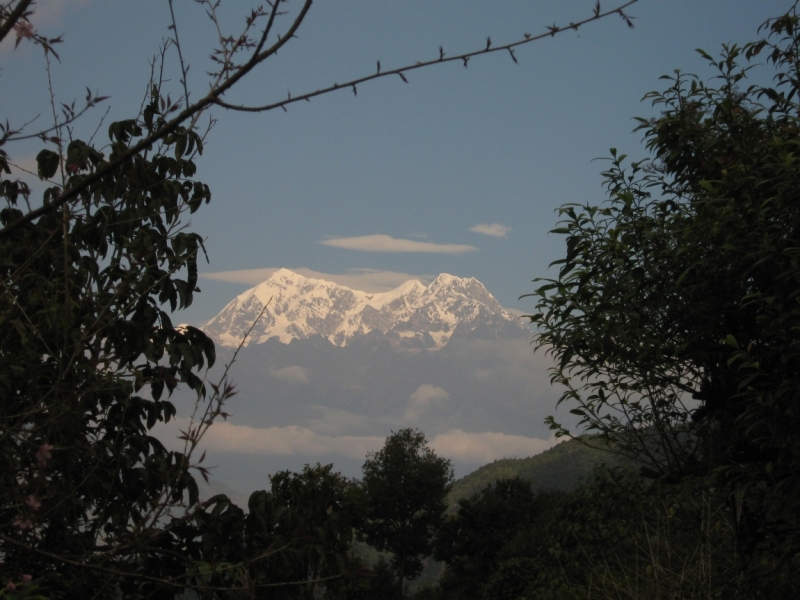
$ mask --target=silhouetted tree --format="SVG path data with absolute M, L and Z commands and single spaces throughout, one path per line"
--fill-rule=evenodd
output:
M 572 405 L 584 429 L 610 440 L 612 447 L 641 463 L 644 476 L 694 488 L 701 479 L 708 493 L 727 495 L 741 578 L 763 567 L 763 579 L 773 569 L 756 557 L 792 560 L 800 553 L 800 435 L 800 211 L 797 161 L 800 78 L 800 19 L 796 3 L 786 14 L 765 23 L 766 37 L 749 44 L 724 46 L 718 59 L 699 51 L 717 73 L 710 82 L 678 71 L 667 77 L 669 88 L 646 95 L 661 112 L 656 118 L 638 120 L 652 158 L 629 163 L 613 148 L 610 165 L 604 174 L 610 201 L 603 206 L 566 205 L 560 210 L 564 220 L 556 232 L 566 236 L 567 252 L 557 277 L 536 290 L 538 312 L 530 317 L 538 329 L 538 344 L 556 357 L 553 380 L 566 387 L 561 401 Z M 750 84 L 747 76 L 757 55 L 773 66 L 774 86 Z M 553 423 L 560 436 L 568 432 Z
M 456 514 L 448 518 L 441 526 L 435 540 L 434 558 L 447 564 L 446 572 L 441 582 L 452 598 L 470 598 L 488 581 L 498 564 L 503 549 L 518 534 L 528 535 L 530 526 L 540 509 L 541 502 L 536 502 L 537 498 L 532 491 L 530 483 L 517 478 L 498 480 L 470 498 L 459 501 Z
M 397 575 L 402 593 L 404 580 L 413 578 L 421 573 L 423 566 L 421 559 L 432 554 L 434 536 L 443 519 L 447 507 L 446 498 L 454 480 L 450 460 L 436 456 L 427 445 L 427 439 L 422 432 L 408 428 L 391 434 L 380 451 L 369 454 L 363 466 L 363 484 L 366 496 L 366 523 L 362 526 L 368 542 L 380 550 L 393 552 L 392 565 Z

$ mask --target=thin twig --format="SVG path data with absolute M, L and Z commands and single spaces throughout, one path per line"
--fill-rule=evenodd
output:
M 171 27 L 174 32 L 174 44 L 177 49 L 182 76 L 181 81 L 184 91 L 185 102 L 188 106 L 190 97 L 187 80 L 187 72 L 188 70 L 183 57 L 181 45 L 179 40 L 177 22 L 175 16 L 173 5 L 173 0 L 168 0 L 172 24 Z

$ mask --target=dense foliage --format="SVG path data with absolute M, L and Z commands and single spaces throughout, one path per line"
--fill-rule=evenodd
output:
M 326 588 L 331 590 L 346 583 L 340 579 L 343 573 L 352 576 L 358 565 L 351 564 L 348 557 L 353 537 L 354 524 L 360 521 L 360 498 L 355 484 L 334 471 L 332 465 L 317 465 L 313 467 L 306 465 L 301 473 L 279 472 L 271 477 L 271 492 L 257 491 L 251 495 L 248 505 L 249 511 L 244 524 L 244 535 L 249 548 L 242 559 L 263 553 L 268 559 L 262 562 L 253 561 L 247 575 L 251 580 L 261 582 L 263 588 L 254 596 L 261 598 L 315 598 Z M 280 582 L 294 582 L 302 585 L 280 586 Z
M 3 293 L 0 314 L 4 327 L 0 350 L 2 413 L 0 501 L 3 581 L 25 582 L 20 593 L 36 589 L 53 596 L 66 589 L 74 596 L 90 596 L 98 590 L 127 597 L 171 598 L 182 588 L 256 590 L 261 586 L 325 578 L 342 572 L 353 529 L 346 506 L 349 484 L 328 467 L 307 468 L 302 474 L 279 473 L 272 478 L 272 491 L 252 495 L 248 517 L 222 495 L 200 504 L 188 453 L 169 451 L 149 432 L 156 423 L 174 417 L 175 409 L 166 397 L 182 382 L 203 397 L 206 387 L 195 372 L 214 360 L 214 344 L 197 328 L 173 326 L 168 311 L 189 305 L 195 290 L 200 236 L 184 231 L 180 218 L 210 199 L 209 187 L 192 179 L 202 142 L 198 133 L 180 129 L 162 145 L 136 157 L 85 189 L 77 201 L 20 228 L 0 242 Z M 46 180 L 63 168 L 67 184 L 102 166 L 107 156 L 82 141 L 72 140 L 62 156 L 45 149 L 38 155 L 39 173 Z M 142 118 L 110 125 L 111 157 L 157 125 L 163 101 L 155 87 Z M 204 416 L 184 434 L 190 446 L 221 407 L 230 390 L 224 386 L 209 395 Z M 3 224 L 18 218 L 16 204 L 26 196 L 24 185 L 7 179 L 2 183 L 7 206 L 0 214 Z M 45 198 L 60 193 L 55 185 L 46 190 Z M 0 167 L 7 172 L 6 156 L 0 156 Z
M 572 405 L 584 428 L 601 436 L 642 465 L 641 474 L 674 487 L 669 493 L 678 497 L 705 497 L 727 532 L 735 560 L 724 568 L 727 583 L 741 595 L 767 594 L 768 580 L 787 580 L 797 567 L 800 533 L 797 517 L 800 482 L 800 216 L 797 200 L 800 178 L 797 159 L 800 73 L 796 59 L 800 50 L 800 21 L 795 8 L 764 26 L 768 37 L 744 46 L 725 46 L 718 61 L 701 51 L 718 74 L 710 83 L 676 71 L 667 90 L 647 95 L 662 114 L 639 125 L 653 158 L 629 164 L 613 149 L 610 168 L 604 173 L 610 197 L 606 205 L 567 205 L 560 210 L 564 220 L 556 232 L 566 236 L 567 252 L 557 278 L 537 289 L 538 312 L 530 318 L 539 328 L 538 343 L 558 359 L 552 380 L 567 387 L 561 401 Z M 774 68 L 774 87 L 747 85 L 750 62 L 761 56 Z
M 796 586 L 794 574 L 781 566 L 780 561 L 769 562 L 770 576 L 743 586 L 741 579 L 732 576 L 736 571 L 734 524 L 725 503 L 701 487 L 677 486 L 640 477 L 636 472 L 617 468 L 602 468 L 572 492 L 533 492 L 520 480 L 500 480 L 468 500 L 460 502 L 459 511 L 442 527 L 435 555 L 447 564 L 433 597 L 442 600 L 487 600 L 609 598 L 639 599 L 793 597 Z
M 473 598 L 477 592 L 486 595 L 486 587 L 503 565 L 510 547 L 535 535 L 534 524 L 544 521 L 560 499 L 560 495 L 554 492 L 534 494 L 528 481 L 516 478 L 499 480 L 471 498 L 459 501 L 456 516 L 447 520 L 440 528 L 436 537 L 434 558 L 447 564 L 447 568 L 439 583 L 448 598 Z
M 452 485 L 453 473 L 449 460 L 439 457 L 429 448 L 424 434 L 414 429 L 403 429 L 391 434 L 380 451 L 369 454 L 363 466 L 363 487 L 365 495 L 365 522 L 362 527 L 368 542 L 378 549 L 393 552 L 392 565 L 396 573 L 401 591 L 404 579 L 416 577 L 422 570 L 421 558 L 432 554 L 434 536 L 447 508 L 446 497 Z
M 164 397 L 182 382 L 203 395 L 204 386 L 194 371 L 214 362 L 214 344 L 197 328 L 174 328 L 166 310 L 189 306 L 196 288 L 197 256 L 203 245 L 199 235 L 183 231 L 180 218 L 211 198 L 208 187 L 195 179 L 194 156 L 203 149 L 197 133 L 181 129 L 161 146 L 137 157 L 87 188 L 73 203 L 21 227 L 0 241 L 0 279 L 3 287 L 0 316 L 3 327 L 0 350 L 0 392 L 3 398 L 0 455 L 2 534 L 5 544 L 4 571 L 58 580 L 57 585 L 77 590 L 93 588 L 80 565 L 101 553 L 103 568 L 113 570 L 143 553 L 141 533 L 169 516 L 166 506 L 187 497 L 192 504 L 198 493 L 184 455 L 168 451 L 147 432 L 156 422 L 170 419 L 176 411 Z M 73 139 L 61 155 L 45 148 L 37 157 L 39 176 L 48 181 L 60 171 L 69 186 L 103 165 L 109 158 L 82 140 Z M 109 128 L 111 158 L 159 122 L 157 117 L 149 121 L 133 120 L 114 123 Z M 3 180 L 2 192 L 6 205 L 0 213 L 4 225 L 20 218 L 19 202 L 27 199 L 27 189 L 17 181 Z M 71 557 L 74 566 L 49 560 L 42 552 Z M 148 111 L 160 115 L 158 89 L 154 89 Z M 54 184 L 46 190 L 44 200 L 58 196 L 62 186 Z M 0 170 L 9 173 L 6 155 L 0 155 Z

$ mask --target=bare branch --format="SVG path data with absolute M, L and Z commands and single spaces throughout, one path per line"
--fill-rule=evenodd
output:
M 260 106 L 247 106 L 231 104 L 221 100 L 222 96 L 259 64 L 277 53 L 295 34 L 307 15 L 313 0 L 305 0 L 303 6 L 283 36 L 279 36 L 277 42 L 265 50 L 261 50 L 274 21 L 279 2 L 274 1 L 270 21 L 262 33 L 259 43 L 249 60 L 220 84 L 212 87 L 208 94 L 196 103 L 189 105 L 172 119 L 106 164 L 84 178 L 73 187 L 63 191 L 59 197 L 48 204 L 27 213 L 18 220 L 0 229 L 0 239 L 5 238 L 23 225 L 32 221 L 72 200 L 83 190 L 100 180 L 133 156 L 147 149 L 155 142 L 167 136 L 189 119 L 194 124 L 202 111 L 215 104 L 227 109 L 245 112 L 264 112 L 280 108 L 286 111 L 286 107 L 293 102 L 307 101 L 314 97 L 332 92 L 341 88 L 355 88 L 358 84 L 391 75 L 397 75 L 407 83 L 406 73 L 435 64 L 453 61 L 462 61 L 465 66 L 470 58 L 498 51 L 510 51 L 517 47 L 555 34 L 566 29 L 553 26 L 549 27 L 547 32 L 534 36 L 525 34 L 523 39 L 500 46 L 488 47 L 446 58 L 443 49 L 439 48 L 439 58 L 408 65 L 387 71 L 381 71 L 340 84 L 336 84 L 277 102 Z M 569 25 L 571 29 L 613 14 L 621 15 L 628 25 L 633 24 L 623 11 L 639 0 L 629 0 L 620 6 L 604 12 L 595 12 L 591 17 Z
M 268 21 L 260 40 L 253 54 L 253 58 L 250 60 L 256 60 L 266 41 L 273 26 L 276 17 L 278 13 L 278 7 L 281 0 L 273 0 L 272 7 Z M 310 1 L 307 4 L 310 9 Z
M 63 128 L 75 122 L 90 109 L 109 98 L 106 96 L 95 96 L 90 98 L 82 108 L 76 112 L 74 112 L 52 126 L 30 134 L 21 135 L 25 128 L 38 118 L 41 115 L 38 115 L 16 129 L 7 131 L 0 139 L 0 145 L 11 142 L 37 138 L 45 140 L 50 133 Z
M 185 102 L 188 106 L 190 96 L 188 87 L 187 76 L 188 69 L 184 60 L 178 33 L 177 22 L 175 16 L 173 5 L 173 0 L 168 0 L 171 19 L 171 28 L 174 33 L 174 44 L 177 50 L 178 54 L 181 71 L 181 82 L 184 89 Z
M 81 182 L 69 189 L 63 191 L 57 199 L 28 213 L 18 220 L 0 229 L 0 239 L 4 238 L 23 225 L 58 208 L 74 198 L 82 191 L 94 183 L 99 181 L 130 158 L 149 148 L 152 144 L 170 134 L 184 122 L 190 119 L 196 120 L 201 112 L 216 101 L 261 62 L 273 55 L 292 37 L 302 23 L 314 0 L 305 0 L 304 5 L 285 35 L 276 42 L 273 46 L 259 54 L 254 53 L 252 58 L 235 73 L 196 103 L 189 105 L 175 117 L 161 127 L 97 170 L 83 178 Z
M 278 108 L 282 108 L 291 103 L 309 99 L 314 97 L 332 92 L 341 88 L 346 88 L 386 76 L 399 75 L 405 83 L 409 83 L 404 74 L 410 71 L 431 66 L 440 63 L 460 61 L 466 66 L 468 61 L 473 57 L 503 51 L 511 51 L 520 46 L 573 29 L 576 29 L 582 25 L 616 14 L 624 14 L 623 10 L 639 0 L 630 0 L 621 6 L 592 16 L 576 23 L 571 23 L 569 27 L 549 26 L 547 32 L 534 36 L 525 33 L 522 39 L 500 46 L 491 47 L 491 40 L 487 38 L 487 47 L 458 55 L 446 56 L 441 45 L 439 49 L 439 56 L 431 60 L 418 62 L 394 69 L 381 71 L 340 84 L 338 83 L 285 100 L 259 106 L 248 106 L 231 104 L 217 99 L 215 104 L 231 110 L 243 112 L 266 112 Z

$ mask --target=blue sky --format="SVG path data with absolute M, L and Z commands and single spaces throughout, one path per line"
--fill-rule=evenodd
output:
M 349 284 L 382 289 L 413 275 L 425 280 L 443 272 L 480 279 L 505 307 L 527 311 L 533 304 L 517 297 L 534 289 L 531 279 L 548 276 L 547 265 L 564 253 L 563 239 L 547 233 L 556 223 L 555 209 L 566 202 L 602 202 L 601 171 L 610 146 L 638 157 L 644 153 L 632 117 L 656 114 L 640 97 L 663 86 L 657 77 L 675 70 L 709 73 L 695 47 L 716 53 L 721 43 L 751 41 L 760 23 L 790 7 L 786 0 L 642 0 L 627 11 L 636 18 L 633 31 L 615 16 L 570 32 L 529 44 L 517 51 L 518 66 L 503 54 L 474 58 L 467 69 L 452 63 L 410 73 L 408 86 L 395 76 L 360 86 L 356 98 L 349 89 L 265 114 L 212 113 L 217 120 L 198 165 L 198 178 L 210 185 L 214 200 L 191 218 L 193 229 L 206 237 L 210 263 L 201 266 L 203 292 L 180 320 L 199 324 L 212 317 L 232 298 L 273 267 L 302 268 L 320 273 L 347 275 Z M 460 0 L 318 0 L 294 41 L 235 89 L 228 100 L 259 104 L 370 73 L 379 59 L 385 69 L 437 56 L 439 44 L 450 54 L 480 48 L 488 35 L 496 45 L 591 15 L 591 0 L 496 1 Z M 151 57 L 168 34 L 169 14 L 166 0 L 51 0 L 32 19 L 41 34 L 65 36 L 52 74 L 59 101 L 83 98 L 87 87 L 109 96 L 110 112 L 96 139 L 103 140 L 108 121 L 134 116 L 145 91 Z M 43 58 L 37 48 L 23 44 L 14 52 L 7 42 L 0 50 L 0 111 L 15 124 L 42 114 L 34 124 L 45 123 L 49 109 Z M 190 69 L 189 83 L 198 98 L 207 85 L 208 54 L 215 36 L 200 6 L 186 0 L 175 0 L 179 30 Z M 252 2 L 228 1 L 221 8 L 224 24 L 236 33 Z M 96 109 L 76 125 L 75 136 L 88 138 L 96 128 L 105 109 Z M 41 146 L 32 142 L 7 149 L 20 164 L 29 164 Z M 177 61 L 173 52 L 165 65 L 177 96 Z

